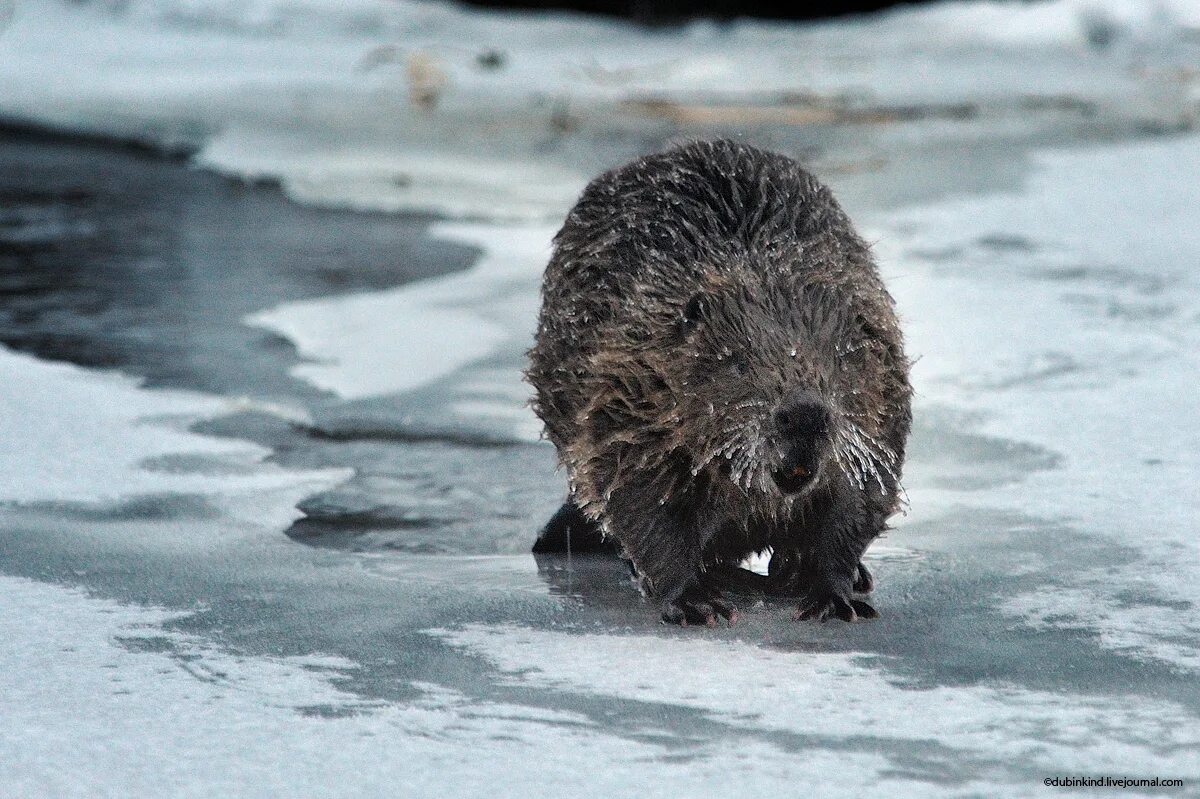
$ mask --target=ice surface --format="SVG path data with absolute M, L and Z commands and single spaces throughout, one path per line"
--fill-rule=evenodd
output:
M 1195 273 L 1200 237 L 1192 218 L 1200 203 L 1200 138 L 1122 146 L 1103 152 L 1044 152 L 1026 187 L 1017 193 L 959 200 L 904 210 L 879 231 L 879 251 L 904 318 L 909 345 L 919 359 L 913 377 L 922 404 L 944 403 L 983 415 L 982 431 L 1061 453 L 1060 467 L 1031 474 L 1020 482 L 972 494 L 971 503 L 1063 519 L 1088 536 L 1103 537 L 1139 553 L 1129 561 L 1068 575 L 1066 589 L 1042 589 L 1010 600 L 1007 606 L 1039 623 L 1097 630 L 1108 643 L 1195 670 L 1200 625 L 1186 615 L 1149 613 L 1145 607 L 1122 607 L 1129 596 L 1153 596 L 1167 608 L 1200 606 L 1200 491 L 1200 403 L 1195 388 L 1200 382 L 1200 286 Z M 956 492 L 926 492 L 912 485 L 914 521 L 964 501 Z M 1170 631 L 1187 635 L 1192 644 L 1170 643 Z M 945 313 L 965 306 L 971 313 Z
M 28 796 L 153 791 L 168 782 L 183 796 L 223 789 L 365 793 L 531 795 L 597 790 L 734 795 L 812 783 L 827 795 L 870 790 L 898 796 L 1027 795 L 1043 776 L 1066 773 L 1161 774 L 1197 780 L 1194 678 L 1200 632 L 1186 612 L 1196 604 L 1193 386 L 1198 294 L 1189 265 L 1200 246 L 1188 223 L 1196 185 L 1174 179 L 1200 143 L 1184 139 L 1037 154 L 1028 180 L 1016 190 L 865 214 L 918 360 L 918 435 L 937 457 L 916 449 L 908 470 L 912 511 L 873 553 L 885 618 L 872 627 L 811 630 L 786 623 L 787 607 L 751 606 L 734 633 L 662 634 L 625 579 L 537 568 L 528 558 L 286 552 L 265 534 L 266 514 L 242 543 L 190 534 L 187 560 L 146 585 L 177 585 L 174 568 L 197 573 L 177 591 L 217 606 L 182 618 L 200 632 L 182 633 L 179 616 L 6 578 L 2 675 L 41 674 L 36 692 L 7 690 L 5 758 L 38 765 L 6 775 L 5 788 Z M 530 333 L 549 227 L 455 222 L 436 233 L 483 249 L 478 265 L 465 272 L 388 291 L 288 304 L 251 320 L 293 339 L 310 362 L 297 374 L 351 402 L 437 388 L 464 418 L 489 413 L 500 431 L 526 413 L 515 371 L 495 364 L 518 356 Z M 143 390 L 129 380 L 4 354 L 14 402 L 61 433 L 23 450 L 33 469 L 70 438 L 106 491 L 70 472 L 27 496 L 95 500 L 147 490 L 200 492 L 223 514 L 260 490 L 255 480 L 310 477 L 261 462 L 264 449 L 186 432 L 186 423 L 221 412 L 218 398 Z M 242 464 L 248 473 L 171 474 L 143 468 L 180 454 Z M 182 544 L 154 540 L 153 525 L 115 546 L 119 563 L 156 545 L 170 559 Z M 953 479 L 985 456 L 1015 469 L 963 488 Z M 431 358 L 412 322 L 423 318 L 441 325 L 438 343 L 470 341 Z M 81 550 L 78 571 L 88 575 L 111 552 Z M 279 655 L 253 644 L 260 636 L 300 655 Z M 1124 480 L 1112 480 L 1109 452 L 1119 453 Z M 364 481 L 362 502 L 379 497 L 378 482 Z M 1110 231 L 1078 221 L 1121 219 Z M 959 456 L 939 436 L 968 441 Z M 91 427 L 77 436 L 80 407 Z
M 28 0 L 0 34 L 0 118 L 197 150 L 196 164 L 271 183 L 306 203 L 387 210 L 418 208 L 470 219 L 433 224 L 433 235 L 481 250 L 470 270 L 382 291 L 287 301 L 245 319 L 284 338 L 230 337 L 231 347 L 294 347 L 305 360 L 292 374 L 321 389 L 275 405 L 207 394 L 149 390 L 133 379 L 0 351 L 0 598 L 0 763 L 0 793 L 24 796 L 163 795 L 791 795 L 799 784 L 821 796 L 1029 796 L 1060 772 L 1198 778 L 1198 465 L 1197 369 L 1200 139 L 1159 134 L 1195 124 L 1198 7 L 1184 2 L 954 3 L 808 27 L 752 22 L 651 31 L 577 17 L 493 16 L 439 4 L 307 1 L 69 3 Z M 635 593 L 620 562 L 536 561 L 522 552 L 564 491 L 519 382 L 553 224 L 589 174 L 680 133 L 734 133 L 794 152 L 821 151 L 819 166 L 873 241 L 899 305 L 916 363 L 917 425 L 906 475 L 912 510 L 870 553 L 883 618 L 872 625 L 795 625 L 784 602 L 747 602 L 737 629 L 666 631 Z M 88 231 L 87 227 L 16 227 L 25 247 Z M 124 319 L 132 342 L 147 334 L 133 313 Z M 499 52 L 499 70 L 478 59 Z
M 297 497 L 345 477 L 345 470 L 299 471 L 261 462 L 269 449 L 187 432 L 187 425 L 243 406 L 216 398 L 139 388 L 134 381 L 3 353 L 11 439 L 29 443 L 10 452 L 5 474 L 31 473 L 10 499 L 110 503 L 130 494 L 185 492 L 209 497 L 220 529 L 278 484 L 284 491 L 241 542 L 188 535 L 186 568 L 197 573 L 197 599 L 220 603 L 220 612 L 186 617 L 205 633 L 180 633 L 174 616 L 6 578 L 6 674 L 43 674 L 41 689 L 12 702 L 5 756 L 39 765 L 6 778 L 24 796 L 127 791 L 146 794 L 168 781 L 183 794 L 258 784 L 263 794 L 339 783 L 349 795 L 403 785 L 408 793 L 531 794 L 640 785 L 649 796 L 683 785 L 703 796 L 817 783 L 828 793 L 875 790 L 901 796 L 1025 795 L 1040 776 L 1059 773 L 1154 773 L 1195 779 L 1195 699 L 1175 674 L 1196 672 L 1199 631 L 1185 611 L 1195 606 L 1195 325 L 1195 182 L 1176 180 L 1179 164 L 1194 163 L 1200 142 L 1182 139 L 1038 154 L 1028 180 L 1015 190 L 865 214 L 917 357 L 918 434 L 937 457 L 916 452 L 908 467 L 912 512 L 870 558 L 880 572 L 883 621 L 860 635 L 785 626 L 786 607 L 747 607 L 739 636 L 703 641 L 653 633 L 653 615 L 624 580 L 589 588 L 583 571 L 556 576 L 523 559 L 334 554 L 314 561 L 284 552 L 266 533 L 289 520 Z M 484 250 L 472 270 L 392 290 L 287 304 L 250 320 L 292 338 L 309 359 L 298 375 L 350 402 L 441 388 L 446 404 L 507 431 L 527 413 L 513 363 L 529 337 L 550 230 L 544 226 L 455 222 L 435 233 Z M 356 620 L 337 638 L 324 633 L 330 607 L 371 607 L 378 645 L 362 651 Z M 155 538 L 153 525 L 114 543 L 119 561 L 157 549 L 171 559 L 185 544 Z M 983 456 L 1016 468 L 964 488 L 954 478 Z M 265 631 L 305 658 L 240 650 Z M 413 320 L 435 320 L 445 351 L 431 358 Z M 408 699 L 380 698 L 375 671 L 417 693 Z M 76 571 L 87 576 L 112 552 L 81 550 Z M 238 647 L 218 641 L 224 628 L 252 630 Z M 233 767 L 215 768 L 213 753 L 237 752 Z M 954 434 L 968 450 L 956 456 L 940 437 Z M 259 601 L 285 601 L 286 612 L 261 613 Z M 633 716 L 611 728 L 614 702 Z M 365 481 L 362 502 L 378 497 L 378 482 Z M 1109 452 L 1118 453 L 1123 479 L 1113 480 Z M 315 595 L 310 582 L 325 572 L 330 586 Z
M 769 728 L 818 739 L 835 751 L 854 739 L 938 741 L 951 750 L 948 756 L 968 760 L 1025 760 L 1049 773 L 1058 768 L 1080 773 L 1101 769 L 1114 760 L 1137 761 L 1152 772 L 1200 776 L 1194 755 L 1200 736 L 1189 712 L 1169 702 L 1130 704 L 1118 698 L 1057 695 L 1013 686 L 916 689 L 891 682 L 886 669 L 862 664 L 855 655 L 782 652 L 740 644 L 698 640 L 663 640 L 656 636 L 573 634 L 516 627 L 470 626 L 458 631 L 432 631 L 436 635 L 488 658 L 513 681 L 561 690 L 669 703 L 698 708 L 734 727 Z

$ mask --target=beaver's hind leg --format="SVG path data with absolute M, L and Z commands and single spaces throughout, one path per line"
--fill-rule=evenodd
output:
M 661 504 L 632 487 L 627 487 L 613 496 L 607 504 L 605 514 L 610 533 L 618 539 L 641 579 L 646 593 L 661 602 L 661 617 L 665 623 L 685 626 L 692 624 L 715 625 L 719 616 L 732 624 L 737 621 L 737 608 L 723 596 L 715 581 L 709 578 L 703 565 L 703 547 L 712 534 L 682 503 Z
M 619 548 L 611 538 L 605 538 L 598 523 L 586 517 L 576 504 L 568 499 L 547 523 L 540 533 L 532 549 L 534 554 L 549 554 L 592 553 L 618 554 Z
M 871 593 L 874 588 L 874 579 L 873 575 L 868 569 L 863 562 L 860 561 L 856 569 L 852 590 L 856 593 L 864 594 Z

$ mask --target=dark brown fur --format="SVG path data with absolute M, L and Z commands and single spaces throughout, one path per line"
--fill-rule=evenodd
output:
M 543 286 L 543 304 L 527 377 L 537 391 L 534 406 L 568 473 L 572 503 L 619 543 L 670 622 L 708 621 L 735 613 L 712 576 L 767 546 L 774 548 L 772 571 L 777 585 L 789 585 L 802 595 L 798 618 L 874 616 L 869 604 L 851 598 L 861 556 L 898 506 L 899 476 L 911 420 L 908 367 L 894 310 L 868 249 L 827 188 L 790 158 L 727 141 L 698 142 L 650 156 L 600 176 L 587 187 L 557 236 Z

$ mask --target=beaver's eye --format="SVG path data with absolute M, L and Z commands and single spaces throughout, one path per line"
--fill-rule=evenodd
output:
M 730 357 L 730 365 L 734 372 L 739 375 L 745 375 L 749 370 L 749 363 L 748 358 L 743 354 L 737 353 Z
M 685 332 L 692 330 L 703 322 L 708 313 L 710 302 L 705 292 L 698 292 L 691 296 L 685 305 L 682 314 L 682 324 Z

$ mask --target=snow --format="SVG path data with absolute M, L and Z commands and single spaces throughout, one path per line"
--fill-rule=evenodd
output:
M 472 246 L 487 245 L 486 254 L 467 272 L 381 292 L 299 302 L 253 314 L 246 323 L 276 331 L 294 341 L 303 356 L 314 362 L 296 366 L 293 374 L 348 399 L 407 391 L 428 384 L 497 351 L 501 345 L 517 346 L 532 335 L 536 290 L 555 228 L 543 226 L 509 227 L 442 223 L 432 228 L 433 235 Z
M 1193 117 L 1199 95 L 1189 76 L 1200 9 L 1188 0 L 1061 0 L 1037 3 L 951 3 L 817 25 L 743 21 L 721 26 L 701 21 L 677 29 L 649 30 L 573 15 L 486 14 L 435 3 L 264 0 L 248 4 L 142 0 L 118 4 L 23 0 L 0 36 L 0 118 L 199 151 L 196 163 L 243 178 L 275 178 L 298 200 L 387 210 L 426 209 L 467 217 L 545 219 L 558 218 L 599 163 L 568 143 L 584 132 L 600 141 L 633 140 L 660 132 L 674 119 L 732 118 L 736 126 L 779 127 L 790 137 L 850 115 L 942 114 L 965 103 L 975 113 L 1029 126 L 1038 103 L 1094 106 L 1129 124 L 1177 124 Z M 489 69 L 480 57 L 498 53 L 501 65 Z
M 136 381 L 119 375 L 94 372 L 63 364 L 50 364 L 0 347 L 0 383 L 6 387 L 0 398 L 0 436 L 6 444 L 0 451 L 0 503 L 109 503 L 142 495 L 207 494 L 260 498 L 253 511 L 258 518 L 273 518 L 284 524 L 297 515 L 293 504 L 307 492 L 342 481 L 348 476 L 347 470 L 288 470 L 263 462 L 271 450 L 241 441 L 198 435 L 188 431 L 188 424 L 248 407 L 238 400 L 140 389 Z M 275 507 L 264 500 L 277 494 Z M 80 413 L 86 414 L 87 424 L 80 425 Z
M 1040 44 L 1085 47 L 1099 39 L 1106 43 L 1110 37 L 1132 37 L 1151 41 L 1169 37 L 1179 29 L 1200 27 L 1200 5 L 1190 0 L 1115 0 L 1104 2 L 1093 0 L 1053 0 L 1049 2 L 1023 3 L 1010 0 L 986 0 L 973 3 L 958 2 L 942 3 L 912 13 L 914 18 L 941 30 L 946 37 L 959 41 L 978 39 L 1010 45 Z

